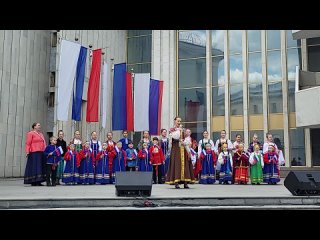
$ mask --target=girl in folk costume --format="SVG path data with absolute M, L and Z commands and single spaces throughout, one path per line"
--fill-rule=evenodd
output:
M 184 188 L 189 188 L 188 183 L 194 183 L 195 179 L 193 173 L 193 168 L 191 160 L 191 155 L 189 151 L 188 153 L 188 148 L 184 144 L 184 132 L 181 125 L 181 118 L 176 116 L 175 120 L 175 127 L 170 129 L 170 133 L 172 137 L 171 149 L 170 158 L 170 163 L 168 171 L 166 178 L 166 184 L 174 184 L 176 189 L 180 188 L 179 184 L 182 183 L 184 184 Z
M 164 165 L 164 160 L 165 160 L 161 147 L 159 147 L 158 143 L 158 139 L 157 137 L 153 137 L 153 144 L 150 148 L 149 150 L 150 158 L 150 163 L 153 167 L 153 181 L 156 185 L 156 183 L 160 184 L 164 183 L 162 181 L 162 177 L 161 166 Z M 158 183 L 157 181 L 158 179 Z
M 75 151 L 75 147 L 74 144 L 71 144 L 70 143 L 68 152 L 64 155 L 64 160 L 66 161 L 63 176 L 62 182 L 68 184 L 72 184 L 74 185 L 78 183 L 79 181 L 79 173 L 78 168 L 80 165 L 80 158 L 79 153 Z
M 165 158 L 165 164 L 161 165 L 162 175 L 162 182 L 165 182 L 165 177 L 167 173 L 169 165 L 170 159 L 169 144 L 169 140 L 167 137 L 167 130 L 165 129 L 161 129 L 161 137 L 160 135 L 159 145 L 161 148 Z
M 60 185 L 60 180 L 62 177 L 63 172 L 64 168 L 64 160 L 63 158 L 66 152 L 67 152 L 67 148 L 66 141 L 62 138 L 64 138 L 64 132 L 61 130 L 58 131 L 57 147 L 61 147 L 63 151 L 63 153 L 60 157 L 60 160 L 57 167 L 56 180 L 56 184 L 59 185 Z
M 250 154 L 249 163 L 251 164 L 250 171 L 250 177 L 252 185 L 257 184 L 259 185 L 263 180 L 263 174 L 262 170 L 264 166 L 263 157 L 260 151 L 260 147 L 259 144 L 255 144 L 254 147 L 254 152 Z
M 143 172 L 150 172 L 152 171 L 152 167 L 150 163 L 150 155 L 148 149 L 148 145 L 147 143 L 143 143 L 143 149 L 140 150 L 138 154 L 138 171 Z
M 113 140 L 113 134 L 112 132 L 108 132 L 107 134 L 107 138 L 106 142 L 108 146 L 107 147 L 108 156 L 109 160 L 109 166 L 110 180 L 112 177 L 112 168 L 113 160 L 116 155 L 115 151 L 114 150 L 116 146 L 116 144 Z
M 97 134 L 94 130 L 91 134 L 90 147 L 92 149 L 93 155 L 94 156 L 92 156 L 95 161 L 96 158 L 98 153 L 102 151 L 102 146 L 100 141 L 98 140 L 97 139 Z
M 206 148 L 202 150 L 199 160 L 201 161 L 201 171 L 199 184 L 214 184 L 215 182 L 215 175 L 216 175 L 215 171 L 217 158 L 215 153 L 210 143 L 206 143 L 205 147 Z
M 94 184 L 94 162 L 95 160 L 93 151 L 90 147 L 90 143 L 91 142 L 87 141 L 84 146 L 84 148 L 80 151 L 79 155 L 81 160 L 79 170 L 79 183 L 82 184 L 90 184 L 90 185 Z
M 143 131 L 143 137 L 140 141 L 138 145 L 138 150 L 140 151 L 143 147 L 143 143 L 147 143 L 148 149 L 149 149 L 151 145 L 152 147 L 152 141 L 150 139 L 149 131 Z
M 249 169 L 249 153 L 244 151 L 244 147 L 243 143 L 241 143 L 238 145 L 238 149 L 235 153 L 233 157 L 234 169 L 234 173 L 235 177 L 234 179 L 236 183 L 241 184 L 247 184 L 247 183 L 249 180 L 248 167 Z
M 125 171 L 125 169 L 127 158 L 126 153 L 122 148 L 122 143 L 119 141 L 116 146 L 114 150 L 115 153 L 115 157 L 113 158 L 112 171 L 112 183 L 115 183 L 115 173 L 121 171 L 119 172 Z
M 126 151 L 127 158 L 127 162 L 126 171 L 136 171 L 137 164 L 137 160 L 138 156 L 136 149 L 133 148 L 133 143 L 130 139 L 128 143 L 128 148 L 124 151 Z
M 108 150 L 107 152 L 108 145 L 107 143 L 103 143 L 102 146 L 102 151 L 97 154 L 97 156 L 95 164 L 95 179 L 96 183 L 105 184 L 109 184 L 110 182 L 109 165 Z
M 231 183 L 232 179 L 232 167 L 233 163 L 232 158 L 231 151 L 228 150 L 228 145 L 227 143 L 223 143 L 222 146 L 222 152 L 219 154 L 218 161 L 219 162 L 221 167 L 220 166 L 219 180 L 219 184 L 223 183 L 224 184 L 229 184 L 229 180 Z
M 275 151 L 275 144 L 270 143 L 268 148 L 268 152 L 264 154 L 263 155 L 264 166 L 263 171 L 263 182 L 270 184 L 275 184 L 280 181 L 279 166 L 279 161 L 278 156 Z
M 75 130 L 74 137 L 70 142 L 70 144 L 74 144 L 75 150 L 76 152 L 80 152 L 81 151 L 83 146 L 82 145 L 83 143 L 81 138 L 80 131 L 77 130 L 76 132 Z
M 232 150 L 233 154 L 237 152 L 239 145 L 240 144 L 242 143 L 243 144 L 241 137 L 241 136 L 240 134 L 236 134 L 236 139 L 233 144 L 233 148 Z
M 56 186 L 56 172 L 58 163 L 60 160 L 60 156 L 61 156 L 63 152 L 62 147 L 58 147 L 56 146 L 57 142 L 57 138 L 53 136 L 51 137 L 50 138 L 50 142 L 51 144 L 47 146 L 44 152 L 44 154 L 47 160 L 46 168 L 47 168 L 46 176 L 47 186 Z
M 278 155 L 279 165 L 280 166 L 284 164 L 285 162 L 285 160 L 283 154 L 281 150 L 279 150 L 278 146 L 274 143 L 272 134 L 268 132 L 266 135 L 266 141 L 263 146 L 263 154 L 267 153 L 268 151 L 269 144 L 273 144 L 275 149 L 275 153 Z
M 198 144 L 198 156 L 200 156 L 204 149 L 205 151 L 206 149 L 206 144 L 209 143 L 211 147 L 211 150 L 215 150 L 215 147 L 213 142 L 210 138 L 209 140 L 208 134 L 209 136 L 208 131 L 205 130 L 203 133 L 203 139 L 200 140 Z
M 263 149 L 262 148 L 263 145 L 258 141 L 258 136 L 255 132 L 253 135 L 252 142 L 249 144 L 248 151 L 249 152 L 251 153 L 254 152 L 254 145 L 257 144 L 260 146 L 261 153 Z

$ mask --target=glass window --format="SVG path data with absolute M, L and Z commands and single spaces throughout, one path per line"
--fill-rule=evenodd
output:
M 287 45 L 288 49 L 290 47 L 299 47 L 301 46 L 301 42 L 300 38 L 299 40 L 293 40 L 292 30 L 287 30 Z
M 258 137 L 258 141 L 262 144 L 264 143 L 265 139 L 264 135 L 264 131 L 262 130 L 252 130 L 254 131 L 249 131 L 249 141 L 248 141 L 249 143 L 253 141 L 252 138 L 253 140 L 253 135 L 256 133 Z
M 206 81 L 206 59 L 201 58 L 203 59 L 199 59 L 183 60 L 179 61 L 179 88 L 192 87 L 205 87 Z
M 196 30 L 194 31 L 187 31 L 179 32 L 179 59 L 185 59 L 199 57 L 205 57 L 206 55 L 206 30 Z
M 242 142 L 244 142 L 244 131 L 231 131 L 231 135 L 230 139 L 233 144 L 236 140 L 236 135 L 239 134 L 241 135 Z
M 320 166 L 320 130 L 319 128 L 317 129 L 310 129 L 311 138 L 312 150 L 312 166 Z
M 269 113 L 282 113 L 283 111 L 282 91 L 282 84 L 281 82 L 277 82 L 275 83 L 269 83 L 268 86 L 268 97 L 269 109 Z
M 280 38 L 280 30 L 267 30 L 267 48 L 268 50 L 275 49 L 280 49 L 280 43 L 281 45 Z
M 212 85 L 215 86 L 225 84 L 224 67 L 224 60 L 223 56 L 219 56 L 217 57 L 213 57 L 212 60 Z
M 261 31 L 259 30 L 248 30 L 248 35 L 247 33 L 248 39 L 248 50 L 249 52 L 256 51 L 261 51 Z
M 315 37 L 317 38 L 308 38 L 307 40 L 307 44 L 308 46 L 313 45 L 320 45 L 320 37 Z
M 249 53 L 248 56 L 248 82 L 251 83 L 262 83 L 262 70 L 261 57 L 261 53 Z
M 213 116 L 224 116 L 225 114 L 225 87 L 223 86 L 219 86 L 221 87 L 213 87 L 212 90 L 212 112 Z
M 306 165 L 305 156 L 305 142 L 304 129 L 302 128 L 297 128 L 295 129 L 289 129 L 290 145 L 290 158 L 291 156 L 290 162 L 291 166 L 304 166 Z
M 136 63 L 151 62 L 151 52 L 152 36 L 150 35 L 148 36 L 132 38 L 128 38 L 128 63 Z
M 320 45 L 318 46 L 308 46 L 308 70 L 312 72 L 320 72 Z
M 289 112 L 295 112 L 295 81 L 288 81 L 288 93 L 289 99 L 288 97 Z
M 222 132 L 218 131 L 220 132 L 213 132 L 212 134 L 212 138 L 211 138 L 213 141 L 215 145 L 216 141 L 217 140 L 220 138 L 220 133 Z M 221 130 L 223 130 L 222 128 Z
M 231 85 L 230 88 L 230 114 L 233 115 L 243 115 L 243 86 L 242 84 L 239 84 L 235 85 Z
M 195 139 L 198 143 L 199 141 L 199 140 L 203 138 L 203 133 L 206 129 L 207 131 L 207 123 L 205 122 L 199 122 L 195 123 L 182 123 L 185 129 L 186 128 L 190 129 L 192 133 L 191 134 L 192 139 Z
M 229 33 L 229 50 L 230 54 L 237 53 L 242 53 L 242 31 L 240 30 L 230 30 Z
M 263 112 L 263 108 L 262 87 L 262 83 L 258 84 L 250 84 L 249 87 L 249 114 L 262 114 Z
M 230 84 L 241 83 L 243 82 L 243 76 L 242 59 L 242 55 L 231 55 L 230 58 Z
M 190 122 L 201 121 L 205 121 L 206 119 L 206 91 L 205 87 L 200 89 L 179 89 L 179 116 L 181 116 L 183 121 Z
M 268 52 L 267 67 L 268 80 L 269 82 L 276 81 L 281 81 L 282 76 L 281 67 L 281 58 L 280 51 L 271 51 L 273 52 Z
M 301 49 L 299 48 L 295 49 L 288 49 L 287 54 L 287 66 L 288 76 L 288 80 L 295 80 L 296 78 L 296 66 L 299 66 L 299 69 L 301 69 Z
M 215 56 L 219 56 L 224 55 L 224 30 L 212 30 L 212 55 Z
M 145 35 L 150 35 L 152 34 L 152 30 L 128 30 L 128 37 L 136 36 Z
M 127 65 L 127 70 L 129 71 L 133 71 L 135 73 L 151 73 L 151 63 L 147 63 L 145 64 L 135 64 Z

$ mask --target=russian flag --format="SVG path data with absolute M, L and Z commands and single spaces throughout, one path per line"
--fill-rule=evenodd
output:
M 121 63 L 119 64 L 115 64 L 114 67 L 113 89 L 112 110 L 112 130 L 126 130 L 127 126 L 127 113 L 126 84 L 126 63 Z
M 163 81 L 151 79 L 150 80 L 149 102 L 149 131 L 150 135 L 160 135 L 161 123 L 161 115 L 162 105 L 163 85 Z

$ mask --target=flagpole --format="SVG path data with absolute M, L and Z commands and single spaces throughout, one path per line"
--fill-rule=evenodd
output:
M 55 78 L 55 95 L 54 112 L 54 119 L 53 130 L 53 134 L 54 136 L 57 132 L 59 127 L 59 120 L 57 120 L 57 116 L 58 98 L 58 90 L 59 72 L 60 56 L 60 52 L 61 44 L 60 46 L 61 38 L 59 32 L 57 32 L 57 38 L 56 55 L 56 61 Z
M 134 81 L 135 75 L 134 70 L 135 69 L 131 68 L 131 76 L 132 82 L 131 86 L 132 98 L 132 104 L 133 102 L 132 108 L 134 108 Z M 133 142 L 134 128 L 134 121 L 133 124 L 133 131 L 131 133 L 131 139 Z M 134 114 L 133 112 L 133 116 L 134 118 Z

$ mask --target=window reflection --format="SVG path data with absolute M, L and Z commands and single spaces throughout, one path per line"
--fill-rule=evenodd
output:
M 272 52 L 268 52 L 267 68 L 268 74 L 268 80 L 269 82 L 276 81 L 281 81 L 282 76 L 281 67 L 281 58 L 280 51 L 270 51 Z
M 212 112 L 213 116 L 224 116 L 225 114 L 225 87 L 223 86 L 219 86 L 221 87 L 213 87 L 212 90 Z
M 247 33 L 248 41 L 248 50 L 249 52 L 256 51 L 261 51 L 261 31 L 259 30 L 248 30 L 248 35 Z
M 282 83 L 280 82 L 276 82 L 274 83 L 269 83 L 268 86 L 268 96 L 269 112 L 272 113 L 282 113 L 283 111 L 282 92 Z
M 179 116 L 181 116 L 183 120 L 187 122 L 200 121 L 205 121 L 206 119 L 206 91 L 205 87 L 200 89 L 179 89 Z
M 308 46 L 308 70 L 312 72 L 320 72 L 320 45 L 316 46 Z
M 219 56 L 224 55 L 224 30 L 212 30 L 212 55 L 215 56 Z
M 206 59 L 193 59 L 189 60 L 183 60 L 179 61 L 179 88 L 190 87 L 205 87 L 206 79 Z
M 288 48 L 293 47 L 301 47 L 301 42 L 300 38 L 299 40 L 293 40 L 292 30 L 287 30 L 287 46 Z
M 288 81 L 288 96 L 289 96 L 288 100 L 288 104 L 289 112 L 295 112 L 295 81 Z
M 267 30 L 267 48 L 268 50 L 275 49 L 280 49 L 280 43 L 281 45 L 280 38 L 280 30 Z
M 295 80 L 296 76 L 296 69 L 295 71 L 296 66 L 299 66 L 299 69 L 301 69 L 301 49 L 299 48 L 297 49 L 288 49 L 287 54 L 287 66 L 288 76 L 288 80 Z
M 242 59 L 242 55 L 231 55 L 230 58 L 230 84 L 241 83 L 243 82 L 243 76 Z
M 262 81 L 262 70 L 261 57 L 261 53 L 250 53 L 248 56 L 248 82 L 251 83 L 261 83 Z
M 240 30 L 230 30 L 229 33 L 229 50 L 230 54 L 237 53 L 242 53 L 242 31 Z
M 235 85 L 231 85 L 230 88 L 230 111 L 231 115 L 243 115 L 243 86 L 242 84 L 239 84 Z
M 206 31 L 204 30 L 197 30 L 193 31 L 187 31 L 179 32 L 179 59 L 185 59 L 199 57 L 205 57 L 206 55 Z
M 211 138 L 214 142 L 215 144 L 216 140 L 218 140 L 220 137 L 221 131 L 217 131 L 219 132 L 212 132 L 212 138 Z M 222 128 L 221 130 L 223 130 Z
M 249 114 L 262 114 L 263 112 L 263 107 L 262 88 L 262 84 L 250 84 L 249 87 Z
M 319 128 L 317 129 L 310 129 L 311 140 L 312 148 L 312 166 L 320 166 L 320 150 L 319 152 L 320 146 L 320 130 Z
M 132 38 L 128 38 L 128 51 L 127 55 L 128 59 L 128 63 L 134 63 L 151 62 L 151 47 L 152 39 L 151 35 L 147 36 Z
M 128 30 L 128 37 L 137 36 L 144 35 L 148 35 L 152 34 L 152 30 Z
M 217 57 L 213 57 L 212 60 L 212 85 L 215 86 L 225 84 L 224 67 L 224 61 L 223 56 L 219 56 Z
M 297 128 L 295 129 L 289 129 L 290 145 L 290 162 L 291 166 L 304 166 L 306 165 L 305 156 L 305 142 L 304 129 L 302 128 Z
M 147 63 L 145 64 L 133 64 L 127 65 L 127 71 L 129 71 L 133 70 L 134 73 L 151 73 L 151 63 Z
M 182 123 L 185 129 L 186 128 L 190 129 L 192 133 L 191 135 L 192 139 L 197 140 L 195 141 L 199 142 L 199 140 L 203 138 L 203 133 L 206 129 L 207 131 L 207 123 L 205 122 L 200 122 L 196 123 Z

